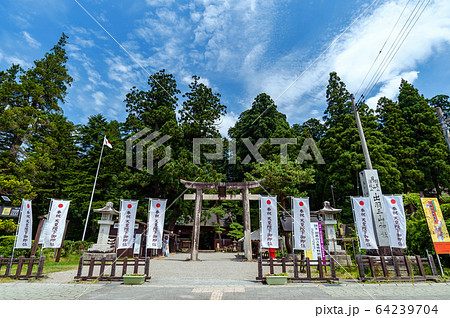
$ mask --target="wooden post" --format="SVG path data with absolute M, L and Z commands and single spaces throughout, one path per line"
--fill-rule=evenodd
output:
M 269 258 L 270 270 L 270 274 L 274 274 L 274 269 L 273 258 Z
M 95 260 L 93 256 L 90 260 L 89 266 L 88 277 L 91 278 L 93 277 L 93 275 Z
M 106 258 L 104 255 L 101 260 L 100 268 L 99 273 L 98 279 L 102 279 L 104 275 L 106 262 Z
M 145 258 L 145 263 L 144 274 L 146 275 L 146 279 L 145 280 L 151 279 L 150 278 L 150 258 L 148 257 Z
M 393 263 L 395 272 L 397 277 L 401 277 L 401 272 L 400 265 L 398 261 L 397 256 L 392 256 Z
M 251 225 L 250 212 L 249 195 L 249 191 L 248 187 L 244 187 L 242 190 L 243 213 L 244 229 L 244 255 L 247 260 L 252 260 L 252 254 L 251 233 Z
M 58 263 L 60 261 L 61 253 L 63 248 L 63 244 L 65 239 L 66 234 L 69 222 L 69 220 L 66 220 L 65 228 L 64 231 L 62 239 L 60 249 L 59 247 L 58 251 L 55 261 L 56 262 Z
M 37 272 L 36 277 L 38 277 L 38 278 L 42 276 L 43 269 L 44 267 L 45 259 L 46 257 L 44 256 L 39 258 L 39 263 Z
M 321 257 L 318 257 L 318 267 L 319 277 L 321 280 L 324 276 L 323 271 L 323 266 Z
M 40 219 L 38 227 L 36 232 L 34 242 L 31 251 L 31 256 L 35 256 L 39 243 L 40 238 L 45 218 L 44 216 L 39 216 L 38 218 Z
M 281 260 L 282 262 L 282 272 L 285 273 L 287 272 L 286 267 L 286 258 L 283 257 Z
M 419 269 L 420 275 L 421 276 L 425 279 L 426 279 L 425 269 L 424 271 L 422 260 L 420 255 L 416 255 L 416 261 Z
M 262 260 L 260 257 L 258 260 L 258 275 L 257 279 L 263 279 L 263 273 Z
M 24 261 L 24 257 L 23 255 L 19 257 L 18 262 L 17 268 L 16 271 L 15 278 L 19 278 L 19 277 L 21 274 Z
M 28 266 L 26 274 L 26 278 L 29 278 L 32 274 L 32 272 L 35 260 L 35 257 L 31 256 L 29 259 Z
M 374 266 L 374 262 L 372 257 L 369 257 L 368 259 L 369 263 L 369 267 L 373 278 L 376 278 L 376 272 Z
M 133 273 L 136 274 L 138 274 L 139 268 L 139 258 L 134 258 L 134 269 Z
M 386 261 L 384 257 L 385 256 L 380 256 L 380 260 L 383 273 L 384 277 L 388 278 L 389 276 L 389 272 L 386 265 Z
M 306 269 L 307 279 L 310 280 L 311 278 L 311 266 L 309 257 L 307 257 L 305 261 L 306 263 Z
M 362 257 L 358 258 L 355 259 L 355 260 L 357 264 L 359 273 L 359 277 L 360 279 L 364 279 L 365 277 L 364 269 L 364 265 Z
M 413 277 L 413 273 L 411 267 L 410 261 L 408 256 L 406 255 L 404 255 L 404 260 L 406 267 L 408 275 L 408 276 L 412 278 Z
M 294 277 L 297 278 L 299 277 L 298 274 L 297 257 L 296 254 L 294 254 L 293 259 L 294 273 Z
M 335 265 L 334 257 L 330 259 L 330 270 L 331 276 L 334 280 L 336 278 Z
M 76 277 L 74 278 L 79 279 L 80 279 L 82 275 L 83 261 L 84 261 L 83 257 L 80 257 L 77 273 Z
M 191 260 L 198 260 L 199 239 L 200 233 L 200 221 L 201 217 L 202 201 L 202 189 L 197 188 L 196 190 L 195 205 L 192 236 L 191 253 Z
M 128 259 L 127 257 L 124 257 L 123 262 L 122 272 L 122 276 L 126 274 L 127 273 Z

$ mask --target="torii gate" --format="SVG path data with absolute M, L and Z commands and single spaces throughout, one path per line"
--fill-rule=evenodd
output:
M 259 200 L 260 195 L 249 194 L 249 189 L 254 188 L 259 188 L 264 179 L 246 182 L 193 182 L 180 179 L 180 182 L 188 188 L 195 189 L 195 194 L 184 194 L 184 200 L 195 200 L 195 204 L 191 250 L 191 260 L 198 260 L 198 254 L 200 230 L 200 221 L 202 205 L 202 200 L 241 200 L 243 204 L 244 234 L 244 255 L 247 260 L 252 260 L 251 235 L 250 207 L 249 200 Z M 202 191 L 208 189 L 218 189 L 218 194 L 203 194 Z M 231 190 L 241 190 L 241 194 L 226 194 L 226 189 Z

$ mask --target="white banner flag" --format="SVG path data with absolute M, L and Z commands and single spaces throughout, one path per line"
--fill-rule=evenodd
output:
M 325 251 L 323 239 L 322 229 L 321 222 L 311 222 L 311 249 L 306 251 L 307 252 L 306 257 L 310 257 L 311 260 L 317 260 L 319 256 L 320 258 L 324 260 L 326 256 L 325 255 Z M 307 255 L 309 251 L 311 255 Z
M 164 223 L 166 206 L 167 199 L 149 199 L 149 214 L 147 232 L 147 242 L 146 247 L 152 249 L 158 249 L 162 248 L 162 244 Z
M 311 232 L 310 217 L 309 198 L 293 198 L 292 201 L 293 221 L 294 249 L 301 250 L 311 250 L 311 239 L 310 234 Z
M 278 227 L 277 204 L 277 197 L 262 197 L 261 195 L 260 199 L 261 221 L 261 248 L 278 248 Z
M 384 196 L 384 205 L 389 228 L 389 232 L 391 247 L 400 248 L 406 248 L 406 220 L 403 202 L 401 194 L 400 196 Z
M 380 246 L 389 246 L 389 239 L 388 228 L 385 214 L 384 210 L 383 197 L 380 182 L 378 175 L 377 170 L 374 169 L 370 170 L 364 170 L 360 172 L 360 176 L 362 185 L 363 197 L 369 197 L 370 199 L 373 217 L 373 225 L 376 230 L 376 235 L 378 242 Z
M 19 223 L 15 248 L 31 249 L 32 233 L 32 213 L 31 200 L 22 200 L 22 202 Z
M 118 240 L 117 249 L 125 249 L 132 248 L 133 246 L 135 218 L 136 216 L 138 201 L 130 200 L 121 200 L 121 204 L 119 224 L 117 242 Z
M 378 247 L 376 242 L 374 230 L 373 225 L 372 213 L 370 201 L 370 198 L 366 197 L 351 197 L 353 210 L 354 211 L 355 223 L 357 228 L 360 244 L 360 249 L 377 249 Z
M 49 215 L 47 221 L 47 230 L 44 237 L 43 242 L 43 248 L 60 248 L 63 238 L 68 211 L 69 209 L 70 201 L 52 199 L 50 204 Z

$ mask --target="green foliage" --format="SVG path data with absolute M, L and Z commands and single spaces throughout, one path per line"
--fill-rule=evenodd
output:
M 287 119 L 267 93 L 256 95 L 250 108 L 241 113 L 235 125 L 229 129 L 229 136 L 236 141 L 235 146 L 223 137 L 223 160 L 213 160 L 201 155 L 201 164 L 193 164 L 192 138 L 220 138 L 216 124 L 226 112 L 220 95 L 202 83 L 195 74 L 187 92 L 180 92 L 174 76 L 163 69 L 149 77 L 147 89 L 131 88 L 123 101 L 128 114 L 124 122 L 110 121 L 100 114 L 91 116 L 86 124 L 76 125 L 64 117 L 61 106 L 73 81 L 66 66 L 68 59 L 65 49 L 67 37 L 63 34 L 58 43 L 28 69 L 13 65 L 0 73 L 0 193 L 11 197 L 13 206 L 19 206 L 22 198 L 33 199 L 34 218 L 47 213 L 50 197 L 71 200 L 68 218 L 70 222 L 62 255 L 73 255 L 88 247 L 90 243 L 75 241 L 81 238 L 85 222 L 89 222 L 87 241 L 97 238 L 97 214 L 85 220 L 104 136 L 112 143 L 114 149 L 104 148 L 92 208 L 101 208 L 109 201 L 116 203 L 121 197 L 140 200 L 137 219 L 146 220 L 148 196 L 166 198 L 170 204 L 166 214 L 166 229 L 172 230 L 178 219 L 190 220 L 194 204 L 179 197 L 186 189 L 179 179 L 203 181 L 253 181 L 264 177 L 263 189 L 278 197 L 283 210 L 288 208 L 290 196 L 309 196 L 312 210 L 320 209 L 324 200 L 331 201 L 331 185 L 337 205 L 344 212 L 339 216 L 344 224 L 353 221 L 348 195 L 361 195 L 358 173 L 366 167 L 350 99 L 350 93 L 335 71 L 330 74 L 326 93 L 327 105 L 322 122 L 315 118 L 290 126 Z M 434 112 L 434 106 L 450 111 L 449 96 L 439 95 L 427 100 L 409 83 L 402 80 L 397 101 L 382 97 L 375 112 L 365 104 L 359 105 L 359 112 L 374 168 L 378 170 L 383 193 L 405 193 L 422 191 L 440 198 L 444 218 L 450 219 L 450 197 L 446 192 L 450 185 L 449 153 Z M 171 148 L 171 160 L 150 174 L 127 165 L 125 140 L 144 128 L 172 137 L 163 146 L 155 149 L 153 159 L 157 162 L 165 156 L 167 147 Z M 410 253 L 423 254 L 424 249 L 433 250 L 418 194 L 405 194 L 405 204 L 412 204 L 417 211 L 408 215 L 407 245 Z M 232 221 L 229 236 L 237 240 L 243 236 L 242 209 L 238 202 L 225 202 L 211 206 L 207 213 L 221 217 L 226 212 Z M 296 161 L 305 138 L 314 138 L 326 164 Z M 4 235 L 0 240 L 0 254 L 11 254 L 14 237 Z M 0 236 L 15 232 L 15 223 L 10 220 L 0 220 Z M 251 216 L 252 229 L 259 226 L 258 213 L 253 205 Z M 255 160 L 245 141 L 257 146 L 261 157 Z M 289 138 L 289 145 L 283 154 L 283 146 L 270 138 Z M 215 152 L 214 145 L 204 145 L 203 153 Z M 216 233 L 224 232 L 217 221 Z M 180 95 L 184 98 L 180 108 L 177 101 Z M 227 160 L 234 158 L 237 164 L 229 164 Z M 181 113 L 177 119 L 177 106 Z M 16 251 L 27 254 L 27 250 Z
M 232 229 L 228 232 L 228 236 L 229 236 L 235 240 L 237 241 L 237 240 L 241 239 L 244 235 L 244 230 L 243 232 L 244 226 L 239 223 L 234 222 L 230 224 L 230 229 Z
M 0 236 L 6 235 L 10 234 L 15 233 L 17 226 L 13 219 L 0 219 Z

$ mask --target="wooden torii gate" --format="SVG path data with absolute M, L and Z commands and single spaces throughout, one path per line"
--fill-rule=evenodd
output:
M 195 200 L 195 204 L 191 250 L 191 260 L 198 260 L 198 256 L 200 229 L 200 221 L 202 205 L 202 200 L 241 200 L 243 204 L 244 236 L 244 255 L 247 260 L 252 260 L 251 235 L 250 206 L 249 200 L 259 200 L 260 195 L 249 194 L 249 189 L 254 188 L 259 188 L 264 179 L 246 182 L 193 182 L 180 179 L 181 183 L 185 185 L 187 189 L 195 189 L 196 192 L 192 194 L 184 194 L 184 200 Z M 208 189 L 213 189 L 218 190 L 218 194 L 203 194 L 203 191 Z M 241 194 L 227 194 L 225 190 L 241 190 Z

